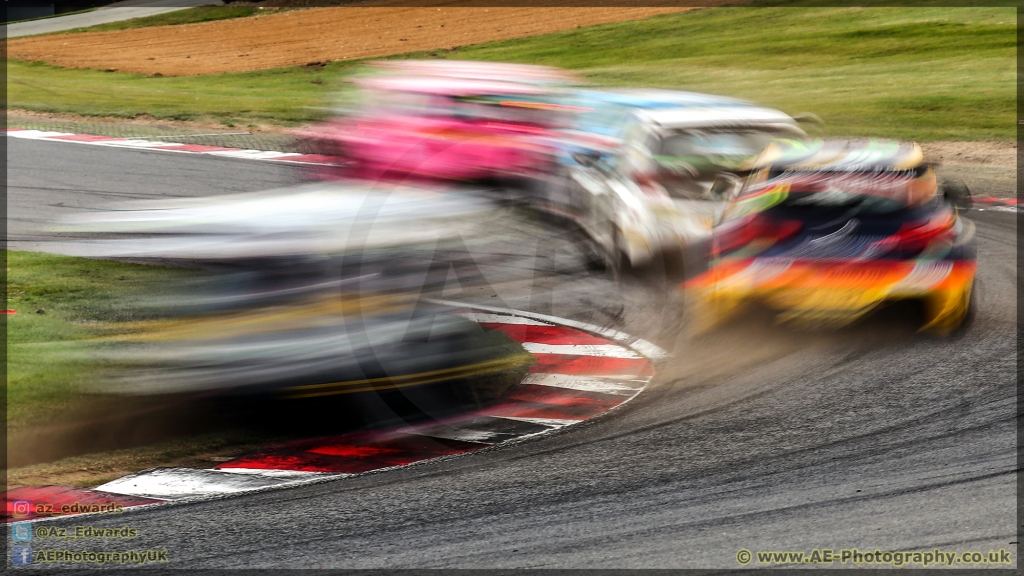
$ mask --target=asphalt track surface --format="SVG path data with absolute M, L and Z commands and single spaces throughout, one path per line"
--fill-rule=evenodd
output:
M 519 244 L 496 242 L 501 258 L 481 259 L 489 285 L 446 295 L 553 314 L 625 330 L 672 351 L 675 358 L 662 367 L 652 386 L 623 409 L 552 435 L 452 459 L 293 489 L 89 518 L 88 525 L 139 529 L 130 549 L 167 549 L 173 568 L 737 568 L 736 551 L 834 549 L 983 551 L 1009 549 L 1016 565 L 1016 244 L 1016 215 L 974 211 L 979 237 L 978 309 L 976 321 L 959 337 L 940 341 L 915 335 L 905 313 L 884 311 L 858 327 L 831 333 L 787 332 L 755 317 L 696 340 L 684 336 L 677 302 L 655 278 L 628 279 L 620 286 L 577 265 L 559 232 L 524 223 Z M 43 236 L 29 233 L 37 221 L 70 210 L 128 198 L 194 195 L 263 189 L 298 180 L 302 172 L 292 167 L 250 161 L 8 139 L 8 225 L 14 248 L 38 247 Z M 125 549 L 129 546 L 66 541 L 63 549 Z M 73 518 L 52 522 L 65 527 L 87 523 Z M 553 259 L 539 247 L 565 254 Z
M 207 5 L 223 5 L 223 0 L 128 0 L 102 7 L 89 12 L 53 17 L 3 25 L 2 30 L 3 38 L 11 38 L 50 33 L 143 17 L 147 17 L 180 10 L 191 7 Z

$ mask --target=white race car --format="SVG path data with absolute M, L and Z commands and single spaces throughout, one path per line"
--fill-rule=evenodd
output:
M 665 252 L 676 252 L 708 236 L 715 219 L 740 184 L 738 173 L 743 163 L 754 157 L 773 139 L 806 136 L 797 120 L 779 111 L 750 105 L 723 105 L 702 107 L 633 108 L 617 149 L 611 152 L 576 152 L 563 177 L 547 193 L 547 208 L 573 220 L 582 228 L 593 247 L 591 259 L 616 271 L 621 265 L 642 266 Z

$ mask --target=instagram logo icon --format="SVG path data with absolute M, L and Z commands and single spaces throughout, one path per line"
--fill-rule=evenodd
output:
M 26 500 L 14 500 L 12 503 L 12 516 L 15 518 L 26 518 L 30 515 L 31 509 L 31 503 Z

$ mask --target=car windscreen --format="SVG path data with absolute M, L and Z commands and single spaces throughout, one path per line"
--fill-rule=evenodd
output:
M 673 133 L 666 136 L 661 141 L 657 155 L 676 158 L 745 158 L 756 154 L 765 148 L 774 136 L 771 132 L 755 131 L 718 130 L 720 131 L 690 131 Z
M 902 211 L 908 208 L 903 204 L 886 197 L 833 190 L 822 192 L 803 192 L 797 191 L 791 192 L 788 198 L 778 206 L 788 213 L 822 216 L 832 214 L 861 215 L 879 215 Z
M 825 169 L 815 169 L 811 170 L 784 166 L 772 166 L 768 167 L 767 180 L 773 180 L 783 177 L 807 177 L 818 176 L 845 177 L 853 179 L 863 179 L 877 177 L 906 178 L 919 178 L 926 175 L 930 168 L 929 164 L 924 163 L 915 167 L 903 170 L 875 169 L 854 170 L 848 169 L 837 170 Z
M 788 203 L 822 206 L 859 204 L 863 212 L 885 212 L 904 207 L 918 206 L 936 197 L 935 175 L 926 169 L 923 173 L 916 169 L 896 171 L 834 172 L 787 173 L 771 182 L 776 186 L 789 187 Z
M 747 189 L 730 209 L 730 215 L 742 214 L 769 208 L 786 210 L 794 217 L 813 218 L 817 215 L 835 213 L 866 215 L 883 215 L 937 202 L 934 178 L 915 178 L 912 170 L 907 172 L 831 173 L 827 172 L 791 173 Z
M 889 198 L 867 194 L 860 194 L 838 191 L 817 191 L 789 190 L 770 186 L 761 190 L 746 194 L 732 202 L 725 211 L 722 217 L 723 221 L 738 219 L 757 212 L 769 212 L 780 218 L 807 222 L 818 221 L 838 221 L 853 218 L 889 218 L 928 206 L 934 206 L 938 199 L 934 198 L 928 203 L 912 208 Z

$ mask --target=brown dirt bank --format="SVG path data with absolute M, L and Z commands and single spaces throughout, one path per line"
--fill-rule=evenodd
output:
M 8 58 L 44 62 L 64 67 L 110 69 L 120 72 L 171 75 L 193 75 L 248 71 L 337 60 L 377 57 L 423 50 L 443 49 L 489 41 L 537 35 L 583 26 L 647 18 L 651 16 L 691 9 L 676 7 L 624 8 L 620 7 L 550 8 L 507 7 L 456 7 L 440 4 L 435 7 L 366 6 L 304 9 L 253 17 L 183 25 L 132 29 L 107 32 L 39 36 L 7 41 Z

